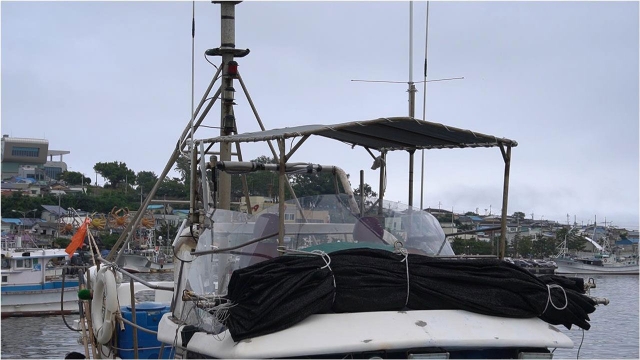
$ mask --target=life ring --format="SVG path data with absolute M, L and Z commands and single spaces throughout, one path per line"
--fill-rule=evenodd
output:
M 91 320 L 95 339 L 100 344 L 106 344 L 111 339 L 114 327 L 115 315 L 118 309 L 117 289 L 116 280 L 113 272 L 106 267 L 102 267 L 97 273 L 92 302 Z M 102 309 L 104 305 L 104 314 Z

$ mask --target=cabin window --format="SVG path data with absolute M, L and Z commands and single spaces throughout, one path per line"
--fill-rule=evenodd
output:
M 295 220 L 295 214 L 291 214 L 285 213 L 285 217 L 284 218 L 285 220 L 289 220 L 291 221 Z
M 1 264 L 2 269 L 8 269 L 10 268 L 10 264 L 8 259 L 4 259 L 3 257 L 2 262 L 2 266 Z
M 16 268 L 31 268 L 32 266 L 32 259 L 28 258 L 29 259 L 24 259 L 16 260 Z
M 32 259 L 33 263 L 33 265 L 37 265 L 38 264 L 38 260 L 39 259 L 36 258 Z
M 2 276 L 2 282 L 4 283 L 8 281 L 7 276 Z

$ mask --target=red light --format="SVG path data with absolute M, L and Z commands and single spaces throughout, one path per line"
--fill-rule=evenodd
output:
M 237 62 L 233 61 L 229 61 L 227 65 L 227 71 L 228 75 L 235 76 L 238 74 L 238 66 Z

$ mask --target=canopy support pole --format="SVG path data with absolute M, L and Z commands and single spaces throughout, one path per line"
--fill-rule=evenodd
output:
M 511 151 L 511 144 L 506 144 L 506 152 L 504 146 L 504 145 L 501 141 L 499 144 L 500 148 L 505 164 L 504 177 L 503 196 L 501 216 L 501 226 L 500 245 L 500 249 L 499 258 L 502 259 L 505 257 L 506 241 L 506 225 L 507 215 L 508 197 L 509 181 L 510 173 Z
M 285 182 L 288 182 L 285 174 L 286 166 L 286 160 L 285 139 L 280 139 L 277 141 L 280 152 L 280 156 L 279 163 L 280 167 L 279 172 L 279 180 L 278 184 L 279 190 L 279 225 L 278 244 L 281 249 L 285 248 L 284 247 L 285 217 Z

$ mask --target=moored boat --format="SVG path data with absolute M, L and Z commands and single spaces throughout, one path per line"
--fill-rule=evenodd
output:
M 188 143 L 191 162 L 190 212 L 173 243 L 175 268 L 172 297 L 168 309 L 153 305 L 154 328 L 138 328 L 147 332 L 156 332 L 161 351 L 171 347 L 171 355 L 180 358 L 552 358 L 554 348 L 572 348 L 573 342 L 553 325 L 590 327 L 588 315 L 603 301 L 586 296 L 582 279 L 538 277 L 520 267 L 504 262 L 508 182 L 513 140 L 408 117 L 395 117 L 325 125 L 308 125 L 238 134 L 235 128 L 233 80 L 242 81 L 234 59 L 248 54 L 248 50 L 236 49 L 233 34 L 236 2 L 222 2 L 222 47 L 207 51 L 207 55 L 222 55 L 222 63 L 192 117 L 204 117 L 219 94 L 223 94 L 222 133 L 220 137 L 196 139 L 194 123 L 185 129 L 165 169 L 169 169 Z M 437 220 L 429 214 L 412 206 L 413 153 L 419 149 L 487 148 L 498 147 L 505 164 L 500 257 L 460 257 L 453 252 Z M 311 137 L 325 138 L 374 158 L 374 168 L 380 168 L 380 190 L 376 199 L 355 196 L 345 172 L 330 159 L 329 164 L 290 162 L 291 156 Z M 125 359 L 131 354 L 117 352 L 115 324 L 127 310 L 116 307 L 123 286 L 116 283 L 114 273 L 123 271 L 113 263 L 120 246 L 125 246 L 141 217 L 136 215 L 106 258 L 96 276 L 92 315 L 95 346 L 109 348 Z M 230 174 L 269 171 L 278 173 L 277 203 L 255 214 L 230 210 Z M 384 199 L 387 154 L 396 151 L 410 154 L 409 204 L 405 206 Z M 329 175 L 335 186 L 332 193 L 302 197 L 286 186 L 291 175 Z M 276 142 L 278 151 L 271 147 L 276 164 L 230 160 L 230 145 Z M 211 104 L 198 114 L 216 80 L 223 81 Z M 220 159 L 207 153 L 213 145 L 220 145 Z M 155 191 L 155 186 L 141 206 L 147 206 Z M 138 343 L 134 335 L 134 345 L 144 348 L 146 344 Z M 371 166 L 368 158 L 360 167 Z M 166 170 L 159 178 L 156 188 L 166 174 Z M 132 302 L 131 314 L 137 313 Z
M 77 296 L 78 288 L 78 281 L 76 276 L 66 276 L 64 266 L 69 258 L 68 254 L 62 249 L 20 248 L 2 248 L 2 262 L 1 309 L 2 317 L 15 316 L 25 316 L 52 315 L 64 313 L 77 313 L 79 309 Z
M 567 232 L 563 241 L 559 246 L 560 251 L 554 259 L 558 267 L 555 272 L 558 274 L 586 274 L 593 275 L 597 274 L 608 275 L 639 275 L 638 257 L 636 253 L 624 257 L 612 252 L 608 237 L 604 237 L 602 246 L 595 242 L 589 238 L 585 237 L 585 240 L 591 242 L 599 251 L 589 256 L 570 256 L 567 246 L 567 239 L 572 233 L 572 229 Z
M 616 256 L 608 257 L 602 257 L 598 258 L 594 257 L 570 257 L 559 257 L 554 260 L 558 266 L 556 270 L 556 274 L 588 274 L 593 275 L 597 274 L 608 275 L 639 275 L 639 270 L 638 262 L 636 257 L 628 257 L 623 260 L 619 260 Z

